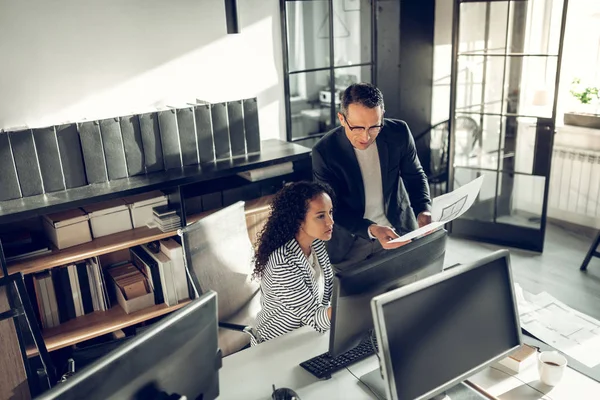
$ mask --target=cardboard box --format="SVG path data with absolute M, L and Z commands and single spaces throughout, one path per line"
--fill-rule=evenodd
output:
M 72 210 L 46 215 L 43 218 L 43 226 L 47 236 L 58 249 L 62 249 L 92 241 L 92 236 L 90 230 L 88 215 L 81 209 L 77 208 Z
M 84 207 L 84 211 L 88 214 L 90 222 L 93 237 L 97 238 L 115 233 L 132 229 L 132 225 L 128 207 L 122 199 L 117 199 L 115 200 L 99 203 Z
M 114 289 L 116 293 L 117 300 L 119 304 L 127 314 L 128 314 L 150 307 L 154 305 L 154 294 L 150 289 L 150 292 L 142 296 L 137 297 L 130 300 L 125 299 L 123 294 L 120 289 L 112 279 L 111 279 Z
M 133 228 L 143 227 L 153 220 L 152 209 L 154 207 L 168 204 L 168 198 L 160 191 L 152 191 L 154 192 L 143 193 L 143 194 L 127 197 L 123 199 L 129 208 L 132 222 Z

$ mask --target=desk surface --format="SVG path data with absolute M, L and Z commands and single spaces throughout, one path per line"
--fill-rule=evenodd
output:
M 295 390 L 302 400 L 321 399 L 357 399 L 374 400 L 373 395 L 359 383 L 357 378 L 377 368 L 378 364 L 377 358 L 373 356 L 335 374 L 328 380 L 319 380 L 300 367 L 299 363 L 328 350 L 329 333 L 319 334 L 306 326 L 291 333 L 229 356 L 223 359 L 223 366 L 220 372 L 220 399 L 226 400 L 233 399 L 257 400 L 270 399 L 273 384 L 277 387 L 286 387 Z M 503 400 L 523 400 L 544 399 L 553 400 L 592 399 L 600 393 L 600 384 L 568 367 L 560 384 L 553 388 L 539 382 L 536 365 L 531 367 L 517 375 L 498 365 L 493 365 L 468 379 L 485 389 L 491 394 Z

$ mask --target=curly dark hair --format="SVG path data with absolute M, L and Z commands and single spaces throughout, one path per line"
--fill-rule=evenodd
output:
M 271 212 L 265 225 L 258 236 L 257 247 L 254 257 L 254 267 L 253 278 L 261 278 L 271 253 L 295 237 L 299 230 L 301 225 L 305 218 L 309 208 L 310 201 L 319 195 L 325 193 L 329 195 L 333 203 L 334 197 L 333 191 L 327 184 L 315 182 L 303 181 L 287 184 L 275 195 L 271 202 Z

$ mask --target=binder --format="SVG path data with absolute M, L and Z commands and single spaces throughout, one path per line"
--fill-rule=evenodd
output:
M 199 163 L 198 155 L 197 140 L 194 118 L 194 108 L 183 108 L 176 111 L 180 145 L 183 165 L 195 165 Z
M 200 163 L 208 163 L 214 161 L 214 147 L 210 105 L 206 104 L 195 106 L 195 118 L 198 149 Z
M 22 197 L 17 175 L 16 168 L 13 157 L 8 134 L 4 132 L 0 132 L 0 201 L 10 200 Z
M 142 247 L 138 245 L 130 249 L 133 264 L 137 266 L 146 276 L 153 289 L 154 293 L 155 304 L 160 304 L 165 302 L 158 264 Z
M 219 103 L 217 104 L 211 104 L 211 116 L 212 120 L 215 154 L 217 160 L 229 158 L 231 155 L 230 151 L 229 130 L 227 112 L 227 103 Z
M 66 188 L 65 183 L 56 133 L 54 125 L 53 127 L 42 128 L 33 130 L 33 136 L 41 173 L 45 193 L 63 190 Z
M 124 178 L 128 176 L 127 167 L 125 156 L 124 146 L 120 127 L 119 118 L 110 118 L 99 121 L 100 129 L 106 164 L 108 175 L 108 179 L 112 180 Z
M 21 192 L 24 197 L 42 194 L 44 191 L 41 174 L 39 166 L 32 132 L 29 128 L 25 130 L 9 132 L 9 137 L 17 171 Z
M 159 128 L 162 145 L 162 149 L 165 169 L 179 168 L 182 166 L 181 151 L 179 140 L 179 135 L 177 127 L 177 123 L 176 110 L 170 110 L 162 111 L 158 113 Z
M 85 172 L 83 158 L 83 154 L 76 123 L 60 125 L 56 127 L 56 133 L 63 172 L 65 181 L 65 185 L 67 189 L 83 186 L 87 184 L 87 178 Z
M 134 115 L 130 116 L 120 117 L 119 120 L 125 155 L 128 176 L 133 176 L 145 173 L 145 168 L 144 153 L 140 128 L 138 117 Z
M 164 165 L 161 140 L 159 131 L 158 118 L 157 113 L 139 114 L 139 122 L 144 154 L 145 169 L 147 174 L 148 173 L 164 170 Z
M 91 289 L 89 283 L 89 279 L 87 271 L 87 266 L 86 262 L 81 262 L 76 265 L 78 279 L 81 292 L 81 296 L 84 312 L 86 314 L 94 312 L 93 302 L 92 298 Z
M 243 107 L 244 123 L 246 143 L 247 153 L 250 154 L 260 152 L 261 147 L 260 142 L 259 122 L 258 113 L 257 98 L 243 99 Z
M 230 143 L 231 147 L 231 153 L 233 157 L 247 154 L 246 153 L 246 142 L 244 130 L 243 109 L 243 104 L 241 100 L 233 101 L 227 103 Z
M 85 168 L 87 179 L 90 184 L 107 182 L 108 178 L 106 164 L 101 135 L 99 123 L 98 121 L 86 121 L 88 122 L 79 123 L 78 128 L 84 160 Z

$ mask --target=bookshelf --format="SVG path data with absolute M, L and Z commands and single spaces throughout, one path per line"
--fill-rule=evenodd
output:
M 54 351 L 87 340 L 128 327 L 153 318 L 164 315 L 181 308 L 188 304 L 191 300 L 187 300 L 170 307 L 163 303 L 127 315 L 124 310 L 117 304 L 107 311 L 88 314 L 69 321 L 53 328 L 47 329 L 43 332 L 43 337 L 48 351 Z M 37 352 L 33 349 L 27 349 L 28 356 L 32 356 Z
M 33 220 L 43 215 L 85 206 L 99 202 L 157 190 L 161 190 L 167 195 L 170 204 L 178 209 L 183 224 L 191 223 L 216 211 L 204 211 L 190 215 L 186 213 L 186 198 L 216 191 L 221 192 L 245 185 L 260 186 L 261 182 L 244 182 L 236 177 L 236 173 L 287 162 L 294 162 L 296 174 L 272 178 L 268 185 L 264 182 L 258 191 L 254 190 L 258 195 L 238 199 L 247 201 L 248 206 L 267 206 L 269 192 L 268 186 L 281 186 L 283 182 L 300 179 L 310 179 L 310 149 L 298 145 L 277 140 L 262 141 L 261 153 L 242 157 L 127 178 L 53 193 L 0 202 L 0 228 L 18 227 L 21 222 Z M 115 301 L 111 310 L 102 312 L 98 311 L 75 318 L 54 327 L 43 330 L 42 335 L 47 348 L 50 352 L 170 313 L 188 304 L 189 300 L 170 307 L 165 304 L 154 305 L 128 315 Z M 27 275 L 94 257 L 125 250 L 134 246 L 178 235 L 175 231 L 163 232 L 156 228 L 142 227 L 98 238 L 86 243 L 61 250 L 55 249 L 50 253 L 10 263 L 6 266 L 9 274 L 20 273 Z M 222 194 L 223 206 L 227 205 L 224 194 Z M 27 350 L 29 356 L 35 350 Z M 238 201 L 230 197 L 228 201 Z M 251 222 L 248 229 L 253 229 Z M 253 201 L 257 196 L 262 198 Z
M 8 264 L 8 268 L 9 274 L 21 272 L 28 274 L 63 265 L 128 248 L 141 244 L 170 237 L 176 235 L 176 231 L 163 232 L 156 228 L 141 227 L 131 230 L 121 232 L 95 239 L 90 242 L 82 244 L 61 250 L 55 250 L 50 253 L 17 262 L 13 264 Z

